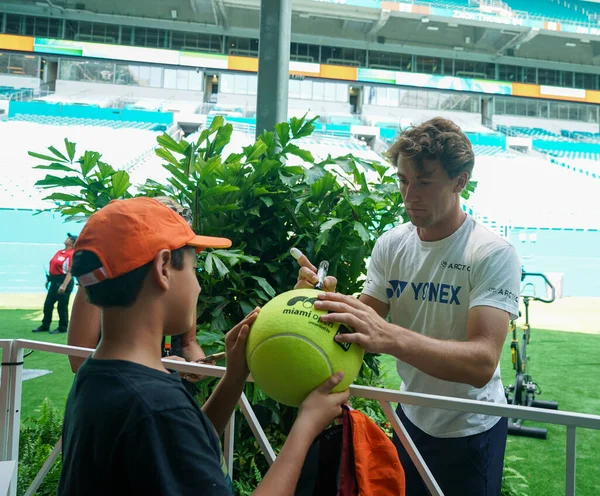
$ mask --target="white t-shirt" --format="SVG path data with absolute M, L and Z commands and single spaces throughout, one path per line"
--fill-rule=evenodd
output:
M 424 242 L 419 238 L 416 227 L 410 223 L 399 226 L 382 235 L 374 247 L 363 293 L 390 305 L 390 319 L 392 323 L 433 338 L 442 340 L 467 341 L 467 323 L 468 311 L 475 306 L 489 306 L 507 311 L 512 319 L 517 319 L 521 269 L 517 253 L 509 243 L 474 221 L 468 216 L 459 229 L 447 238 L 433 242 Z M 402 381 L 401 391 L 406 391 L 501 403 L 506 403 L 499 365 L 488 384 L 480 389 L 467 384 L 445 381 L 431 376 L 410 365 L 398 360 L 397 369 Z M 463 437 L 486 431 L 496 424 L 500 417 L 408 405 L 401 406 L 409 419 L 423 431 L 435 437 Z

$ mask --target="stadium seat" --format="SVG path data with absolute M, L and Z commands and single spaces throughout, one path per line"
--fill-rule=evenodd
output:
M 503 0 L 512 10 L 524 12 L 534 17 L 538 17 L 546 19 L 554 19 L 579 23 L 589 23 L 590 19 L 583 11 L 580 2 L 557 0 Z

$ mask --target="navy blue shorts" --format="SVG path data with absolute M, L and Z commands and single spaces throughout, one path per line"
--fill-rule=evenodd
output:
M 507 435 L 507 419 L 503 418 L 489 430 L 472 436 L 456 438 L 436 438 L 422 431 L 407 418 L 400 406 L 397 407 L 397 413 L 424 460 L 445 496 L 499 496 L 501 492 L 503 465 Z M 430 495 L 421 477 L 395 433 L 393 439 L 406 475 L 406 496 L 426 496 Z

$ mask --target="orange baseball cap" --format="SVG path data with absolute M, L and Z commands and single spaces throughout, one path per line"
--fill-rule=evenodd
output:
M 100 268 L 77 277 L 79 284 L 84 287 L 121 276 L 150 262 L 162 249 L 175 250 L 185 246 L 195 247 L 197 254 L 205 248 L 229 248 L 232 243 L 229 239 L 196 235 L 182 216 L 156 200 L 144 196 L 123 200 L 114 200 L 91 216 L 82 230 L 75 245 L 75 253 L 85 250 L 92 252 L 97 256 L 102 264 Z

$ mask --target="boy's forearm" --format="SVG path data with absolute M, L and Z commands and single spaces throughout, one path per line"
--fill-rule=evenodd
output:
M 226 426 L 243 391 L 247 377 L 235 377 L 226 373 L 220 381 L 216 388 L 202 407 L 203 412 L 207 415 L 219 436 L 224 432 Z
M 304 430 L 298 422 L 293 427 L 280 453 L 260 484 L 253 493 L 253 496 L 293 496 L 295 491 L 306 456 L 315 436 L 310 432 L 310 428 Z

